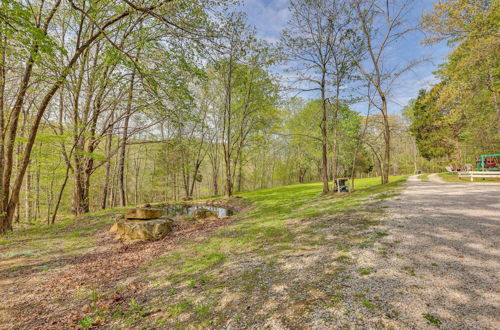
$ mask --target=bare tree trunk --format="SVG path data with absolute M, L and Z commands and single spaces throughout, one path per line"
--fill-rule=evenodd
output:
M 20 221 L 20 204 L 18 203 L 15 208 L 14 212 L 13 221 L 15 223 L 19 223 Z
M 134 160 L 134 178 L 135 176 L 134 185 L 134 204 L 138 205 L 138 198 L 139 180 L 140 166 L 140 162 L 138 154 L 137 154 L 135 159 Z
M 62 185 L 61 186 L 56 202 L 56 203 L 52 217 L 50 221 L 50 224 L 54 224 L 56 220 L 57 215 L 60 205 L 63 195 L 64 191 L 68 181 L 71 167 L 69 162 L 68 161 L 65 173 L 65 177 Z
M 31 171 L 27 171 L 26 175 L 25 190 L 25 217 L 30 223 L 32 219 L 32 195 L 31 197 L 32 184 L 31 179 L 32 181 L 32 175 Z
M 118 204 L 118 197 L 117 178 L 117 164 L 115 164 L 115 165 L 112 172 L 113 173 L 111 187 L 111 194 L 110 199 L 111 207 L 116 207 Z
M 49 191 L 47 205 L 47 224 L 51 224 L 53 223 L 50 216 L 52 207 L 53 199 L 53 191 L 54 179 L 55 181 L 54 174 L 51 179 L 49 187 Z M 54 213 L 54 217 L 56 215 L 55 211 Z
M 4 189 L 3 177 L 4 169 L 4 160 L 5 132 L 5 118 L 6 114 L 5 105 L 5 98 L 6 76 L 6 58 L 7 37 L 2 34 L 2 30 L 0 28 L 0 215 L 5 214 L 6 212 L 6 205 L 4 202 L 4 197 L 7 193 Z M 0 219 L 0 233 L 3 233 L 9 229 L 8 225 L 4 219 Z M 7 4 L 3 1 L 1 1 L 2 7 Z
M 240 158 L 238 169 L 238 186 L 237 191 L 240 192 L 242 191 L 242 181 L 243 179 L 242 170 L 243 164 L 242 166 L 242 161 Z
M 222 140 L 224 152 L 225 170 L 226 177 L 225 186 L 225 194 L 228 196 L 232 196 L 233 185 L 231 165 L 232 161 L 231 157 L 232 151 L 231 131 L 232 103 L 232 84 L 233 64 L 233 60 L 232 49 L 229 64 L 227 76 L 226 93 L 226 101 L 224 110 L 223 129 L 223 134 L 225 135 Z
M 219 193 L 218 181 L 219 179 L 219 160 L 217 147 L 218 147 L 217 143 L 214 144 L 216 145 L 212 145 L 213 151 L 213 152 L 209 154 L 210 161 L 211 165 L 212 179 L 212 189 L 213 195 L 218 195 Z
M 389 181 L 391 158 L 391 131 L 388 110 L 388 103 L 387 96 L 390 91 L 390 86 L 405 72 L 411 69 L 416 64 L 411 64 L 398 71 L 387 71 L 388 63 L 391 59 L 384 56 L 391 44 L 412 31 L 413 29 L 405 27 L 404 20 L 405 16 L 410 12 L 408 9 L 412 2 L 411 0 L 392 1 L 385 1 L 384 6 L 379 6 L 372 1 L 360 0 L 354 0 L 353 2 L 357 20 L 364 42 L 371 67 L 369 70 L 364 69 L 362 61 L 355 62 L 358 68 L 367 81 L 375 87 L 379 98 L 380 98 L 378 106 L 382 114 L 384 127 L 383 132 L 383 136 L 385 147 L 380 163 L 381 171 L 381 183 L 386 185 Z M 384 18 L 377 20 L 373 18 L 377 16 Z
M 129 122 L 132 110 L 132 104 L 134 87 L 135 75 L 135 68 L 132 73 L 129 90 L 127 104 L 126 114 L 124 120 L 124 126 L 121 144 L 120 148 L 119 165 L 118 169 L 119 173 L 120 202 L 123 207 L 127 205 L 126 191 L 125 172 L 125 167 L 126 149 L 128 134 Z
M 192 180 L 190 189 L 190 193 L 189 196 L 193 196 L 194 190 L 196 185 L 196 179 L 198 176 L 198 175 L 202 161 L 200 160 L 196 160 L 195 167 Z
M 80 106 L 80 96 L 82 92 L 84 76 L 86 71 L 86 64 L 89 57 L 89 53 L 87 50 L 83 55 L 77 78 L 73 92 L 74 97 L 73 120 L 74 129 L 73 130 L 73 144 L 76 151 L 73 156 L 74 168 L 74 187 L 72 199 L 72 211 L 74 215 L 79 215 L 88 212 L 86 205 L 84 186 L 84 165 L 83 167 L 85 148 L 85 144 L 84 137 L 82 133 L 85 128 L 85 124 L 89 110 L 92 96 L 91 93 L 87 93 L 83 107 L 83 112 Z
M 387 101 L 384 93 L 381 97 L 383 101 L 383 107 L 384 133 L 384 138 L 385 144 L 383 160 L 381 165 L 382 167 L 382 171 L 381 178 L 382 184 L 386 184 L 389 183 L 389 176 L 391 159 L 391 136 L 390 125 L 387 110 Z
M 337 178 L 338 168 L 338 148 L 337 133 L 335 129 L 333 139 L 332 153 L 333 151 L 332 158 L 332 167 L 331 165 L 332 171 L 331 175 L 332 177 L 332 191 L 335 192 L 335 183 Z
M 177 173 L 173 173 L 173 182 L 174 196 L 174 200 L 178 200 L 179 195 L 178 195 L 177 178 Z
M 338 118 L 340 107 L 340 84 L 341 78 L 337 73 L 336 78 L 336 95 L 334 116 L 333 121 L 334 125 L 333 130 L 333 140 L 332 171 L 332 190 L 335 191 L 335 183 L 337 178 L 338 166 L 338 145 L 339 147 L 338 140 Z
M 321 124 L 322 144 L 322 169 L 323 193 L 325 194 L 329 192 L 328 169 L 328 146 L 327 123 L 327 103 L 325 91 L 326 77 L 326 73 L 324 70 L 322 77 L 321 93 L 322 103 L 322 120 Z
M 113 131 L 112 127 L 110 133 L 107 137 L 106 146 L 106 151 L 107 159 L 105 167 L 105 174 L 104 183 L 101 200 L 101 209 L 106 209 L 108 196 L 109 194 L 110 175 L 111 171 L 111 158 L 112 136 L 112 129 Z M 113 121 L 113 115 L 110 120 Z
M 307 172 L 307 169 L 299 169 L 299 183 L 304 183 L 305 181 L 305 176 Z
M 53 97 L 62 85 L 73 67 L 80 57 L 108 27 L 130 15 L 131 12 L 127 11 L 119 15 L 113 17 L 103 24 L 98 32 L 92 35 L 83 43 L 78 47 L 66 66 L 62 69 L 60 74 L 43 97 L 37 109 L 37 113 L 33 117 L 33 122 L 29 132 L 21 162 L 20 169 L 11 188 L 10 181 L 12 171 L 13 149 L 17 134 L 17 129 L 19 114 L 24 104 L 25 98 L 32 75 L 33 66 L 35 62 L 34 58 L 38 54 L 39 46 L 36 42 L 33 46 L 31 53 L 26 63 L 24 73 L 12 112 L 5 143 L 7 152 L 4 155 L 4 166 L 2 175 L 4 179 L 0 199 L 0 233 L 4 233 L 7 230 L 11 230 L 14 211 L 19 201 L 19 196 L 26 169 L 28 165 L 42 118 Z M 43 25 L 43 32 L 45 35 L 51 21 L 61 2 L 57 0 L 54 4 L 51 11 Z
M 40 166 L 38 162 L 37 161 L 36 174 L 36 181 L 35 200 L 35 212 L 34 219 L 35 223 L 37 221 L 40 214 Z
M 354 152 L 353 159 L 351 174 L 351 181 L 350 192 L 353 192 L 355 189 L 355 175 L 357 158 L 359 150 L 365 137 L 368 126 L 369 120 L 370 119 L 371 103 L 370 84 L 368 84 L 368 90 L 367 94 L 368 98 L 368 109 L 367 111 L 365 123 L 361 136 L 359 136 L 356 145 Z

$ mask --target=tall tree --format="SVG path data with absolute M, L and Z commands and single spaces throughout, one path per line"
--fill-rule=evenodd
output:
M 220 115 L 221 115 L 222 135 L 221 139 L 225 172 L 225 194 L 230 197 L 233 193 L 236 168 L 242 157 L 242 152 L 248 137 L 251 132 L 255 130 L 262 121 L 262 114 L 272 109 L 276 102 L 277 94 L 277 89 L 269 74 L 265 69 L 273 62 L 273 55 L 266 43 L 255 38 L 255 32 L 245 24 L 243 15 L 233 14 L 228 21 L 226 32 L 221 38 L 222 50 L 214 64 L 215 81 L 224 92 Z
M 427 159 L 437 158 L 445 156 L 445 154 L 449 159 L 457 148 L 457 135 L 454 136 L 452 128 L 446 119 L 446 115 L 447 109 L 440 108 L 436 103 L 439 96 L 439 91 L 443 85 L 437 85 L 428 93 L 424 90 L 419 91 L 419 96 L 414 103 L 412 107 L 407 109 L 407 115 L 411 114 L 412 122 L 410 128 L 416 139 L 417 146 L 421 155 Z
M 299 92 L 309 92 L 314 91 L 319 92 L 322 103 L 321 108 L 322 114 L 319 127 L 321 132 L 322 166 L 323 193 L 329 193 L 328 172 L 328 127 L 327 123 L 328 111 L 328 94 L 330 67 L 333 57 L 334 27 L 328 14 L 330 7 L 330 0 L 295 0 L 290 3 L 289 9 L 291 13 L 291 18 L 286 29 L 282 32 L 281 43 L 286 59 L 294 66 L 289 71 L 295 72 L 294 83 Z
M 425 14 L 420 25 L 427 33 L 425 40 L 429 45 L 442 40 L 448 40 L 448 44 L 453 48 L 446 61 L 435 74 L 442 80 L 439 87 L 434 93 L 439 92 L 434 102 L 436 107 L 448 109 L 447 118 L 463 118 L 464 123 L 458 133 L 466 144 L 471 146 L 475 152 L 491 152 L 500 145 L 500 90 L 498 86 L 499 76 L 498 72 L 500 55 L 500 2 L 496 1 L 462 0 L 444 0 L 435 4 L 432 12 Z
M 339 153 L 338 149 L 340 144 L 339 137 L 340 128 L 338 119 L 342 106 L 342 99 L 346 85 L 354 79 L 354 71 L 356 64 L 359 60 L 358 56 L 362 53 L 362 44 L 360 38 L 353 33 L 353 16 L 352 9 L 346 1 L 330 0 L 329 9 L 327 12 L 328 18 L 332 27 L 331 53 L 332 57 L 331 64 L 331 81 L 334 92 L 332 105 L 334 105 L 333 118 L 331 125 L 333 131 L 332 146 L 333 153 L 332 158 L 332 174 L 333 182 L 336 182 Z
M 110 2 L 70 0 L 66 2 L 61 0 L 41 1 L 36 0 L 28 4 L 23 1 L 3 1 L 0 22 L 0 60 L 1 66 L 0 87 L 2 91 L 0 131 L 2 140 L 0 144 L 1 165 L 0 200 L 0 234 L 11 229 L 25 175 L 42 121 L 52 103 L 54 97 L 78 65 L 82 57 L 98 42 L 104 41 L 120 51 L 120 47 L 115 41 L 114 36 L 127 29 L 131 20 L 140 20 L 145 17 L 163 27 L 164 34 L 180 39 L 193 39 L 205 37 L 204 29 L 211 24 L 205 8 L 217 6 L 221 1 L 166 1 L 150 0 L 139 3 L 126 0 L 118 5 Z M 19 142 L 20 132 L 19 126 L 22 115 L 28 108 L 30 120 L 26 128 L 27 133 L 20 148 L 19 166 L 15 166 L 16 143 Z M 61 29 L 60 22 L 65 22 L 64 17 L 71 17 L 70 22 L 73 33 L 67 43 L 60 43 L 55 36 Z M 9 91 L 8 96 L 4 91 L 5 73 L 12 75 L 8 79 L 18 87 Z M 56 51 L 62 49 L 65 55 L 63 63 L 54 63 Z M 49 74 L 47 68 L 52 65 L 56 70 Z M 8 67 L 15 67 L 16 71 L 8 72 Z M 12 104 L 7 111 L 5 104 Z
M 384 151 L 381 157 L 381 179 L 383 184 L 388 183 L 391 160 L 391 132 L 389 116 L 389 100 L 391 88 L 396 80 L 419 62 L 413 60 L 403 67 L 395 68 L 391 65 L 390 54 L 393 44 L 402 39 L 415 28 L 406 25 L 405 19 L 414 0 L 353 0 L 353 6 L 356 17 L 356 30 L 364 45 L 363 60 L 354 60 L 360 73 L 375 89 L 379 100 L 374 100 L 373 104 L 380 112 L 383 122 Z

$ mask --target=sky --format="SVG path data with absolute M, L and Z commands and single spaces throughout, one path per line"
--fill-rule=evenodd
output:
M 388 50 L 393 61 L 397 64 L 403 65 L 412 60 L 423 58 L 429 59 L 400 78 L 390 97 L 390 113 L 399 113 L 409 100 L 417 96 L 419 89 L 428 88 L 434 83 L 439 82 L 432 73 L 437 69 L 439 64 L 444 62 L 446 56 L 450 50 L 445 43 L 428 46 L 420 44 L 423 38 L 422 32 L 414 32 L 410 34 L 394 48 Z M 242 0 L 241 10 L 247 14 L 248 23 L 256 27 L 257 31 L 259 37 L 270 42 L 277 42 L 280 37 L 280 32 L 285 28 L 290 17 L 290 14 L 288 10 L 289 0 Z M 423 12 L 427 12 L 431 11 L 433 3 L 437 0 L 416 0 L 416 5 L 412 10 L 411 14 L 408 18 L 413 23 L 417 24 Z M 353 106 L 354 109 L 361 112 L 365 112 L 366 104 L 361 103 Z M 307 97 L 314 97 L 313 94 Z

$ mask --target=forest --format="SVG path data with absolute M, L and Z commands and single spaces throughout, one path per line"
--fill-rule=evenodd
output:
M 497 329 L 499 304 L 500 172 L 500 0 L 0 0 L 0 329 Z
M 322 180 L 324 194 L 332 190 L 335 177 L 379 177 L 387 184 L 389 175 L 412 173 L 415 169 L 429 170 L 498 148 L 500 113 L 498 102 L 498 1 L 441 1 L 418 22 L 406 17 L 412 1 L 291 1 L 290 19 L 278 42 L 263 41 L 235 2 L 229 0 L 193 1 L 94 1 L 84 0 L 24 1 L 1 1 L 0 28 L 0 232 L 10 231 L 15 223 L 43 222 L 52 225 L 60 215 L 79 215 L 97 210 L 142 203 L 196 198 Z M 400 114 L 392 110 L 390 99 L 399 78 L 426 59 L 410 59 L 395 68 L 391 62 L 390 49 L 414 29 L 422 30 L 422 41 L 430 45 L 447 39 L 452 51 L 435 74 L 440 82 L 416 95 Z

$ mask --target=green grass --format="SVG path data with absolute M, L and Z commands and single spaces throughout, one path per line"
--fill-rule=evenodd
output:
M 416 276 L 415 269 L 413 267 L 409 266 L 403 266 L 401 269 L 403 272 L 407 274 L 412 276 Z
M 350 194 L 341 194 L 321 195 L 321 183 L 301 184 L 241 193 L 243 198 L 252 202 L 253 208 L 243 214 L 239 215 L 240 219 L 228 228 L 217 231 L 205 239 L 196 243 L 186 245 L 172 253 L 153 260 L 144 272 L 155 283 L 162 283 L 166 293 L 173 289 L 188 296 L 189 301 L 194 301 L 199 296 L 217 301 L 221 291 L 240 292 L 247 297 L 257 297 L 268 294 L 270 280 L 279 278 L 280 273 L 275 267 L 276 261 L 285 255 L 327 244 L 327 241 L 320 231 L 336 225 L 330 220 L 365 212 L 358 219 L 348 223 L 356 230 L 369 230 L 381 222 L 377 219 L 381 214 L 378 209 L 369 207 L 379 205 L 384 199 L 397 196 L 398 185 L 404 181 L 406 177 L 393 177 L 389 185 L 380 185 L 380 178 L 361 179 L 357 181 L 357 192 Z M 203 324 L 209 317 L 211 308 L 205 307 L 197 309 L 193 303 L 179 303 L 177 297 L 172 297 L 172 301 L 177 301 L 170 310 L 172 318 L 181 313 L 191 313 L 190 321 L 182 323 L 178 327 L 188 327 L 194 324 Z M 333 259 L 340 264 L 334 273 L 340 274 L 346 266 L 350 266 L 353 262 L 347 253 L 350 237 L 346 237 L 346 244 L 339 241 L 334 242 L 340 247 L 339 254 Z M 387 236 L 385 232 L 374 232 L 370 239 L 370 243 Z M 360 270 L 361 275 L 369 275 L 372 269 Z M 300 225 L 304 220 L 309 221 L 304 225 Z M 231 275 L 224 275 L 230 269 Z M 325 215 L 330 216 L 322 221 Z
M 94 321 L 93 320 L 90 316 L 87 315 L 79 321 L 79 324 L 82 328 L 87 329 L 91 328 L 93 324 Z
M 327 246 L 331 249 L 331 268 L 328 277 L 319 271 L 317 281 L 345 276 L 349 267 L 363 275 L 369 275 L 374 270 L 357 268 L 355 259 L 349 255 L 350 249 L 361 245 L 368 248 L 389 234 L 375 230 L 384 211 L 380 206 L 384 199 L 395 197 L 400 184 L 405 181 L 405 176 L 392 177 L 388 185 L 380 185 L 380 178 L 357 179 L 357 191 L 351 194 L 321 194 L 322 183 L 301 184 L 241 193 L 242 198 L 252 207 L 236 216 L 237 220 L 229 226 L 196 239 L 186 239 L 177 247 L 141 266 L 133 278 L 149 284 L 148 294 L 141 299 L 137 297 L 129 303 L 110 311 L 107 320 L 112 328 L 120 328 L 149 326 L 154 323 L 171 328 L 192 328 L 208 326 L 215 320 L 221 325 L 229 318 L 237 319 L 243 315 L 235 315 L 234 310 L 214 312 L 224 293 L 237 294 L 256 305 L 261 304 L 257 300 L 269 296 L 273 285 L 284 279 L 279 266 L 287 255 L 300 254 Z M 51 227 L 41 226 L 19 230 L 5 237 L 0 252 L 27 257 L 33 253 L 47 254 L 54 253 L 66 247 L 65 253 L 78 253 L 95 246 L 93 234 L 108 227 L 113 220 L 113 212 L 90 215 L 76 220 L 64 220 Z M 90 327 L 99 316 L 95 313 L 80 320 L 80 327 Z M 298 292 L 296 299 L 307 306 L 307 294 Z M 147 316 L 153 305 L 159 308 L 160 312 L 154 317 Z M 373 309 L 374 305 L 368 300 L 362 303 L 367 309 Z M 337 235 L 335 240 L 328 236 L 324 231 Z M 239 309 L 238 303 L 229 305 Z
M 440 327 L 442 322 L 434 315 L 429 313 L 423 313 L 422 316 L 426 319 L 428 323 L 437 326 L 435 327 Z
M 467 182 L 471 180 L 463 180 L 459 178 L 457 174 L 451 173 L 439 173 L 438 176 L 442 178 L 444 181 L 449 182 Z
M 362 303 L 362 305 L 366 307 L 368 309 L 374 309 L 375 306 L 371 301 L 367 300 L 363 300 Z
M 80 253 L 84 250 L 91 248 L 95 246 L 95 240 L 92 236 L 100 230 L 109 226 L 114 220 L 114 215 L 119 211 L 124 211 L 120 208 L 97 212 L 79 217 L 64 217 L 51 226 L 44 223 L 36 223 L 19 225 L 15 225 L 14 230 L 5 234 L 0 237 L 0 256 L 5 257 L 30 256 L 40 256 L 58 251 L 68 254 Z
M 373 272 L 373 269 L 369 267 L 370 268 L 359 268 L 358 270 L 359 274 L 364 276 L 369 275 Z
M 294 185 L 242 193 L 243 197 L 248 199 L 259 206 L 246 214 L 244 221 L 240 221 L 229 229 L 221 231 L 196 248 L 201 252 L 194 255 L 203 255 L 211 251 L 224 251 L 241 253 L 262 248 L 267 245 L 281 245 L 285 246 L 293 241 L 296 236 L 287 225 L 288 220 L 309 218 L 326 214 L 343 214 L 348 213 L 361 204 L 364 198 L 391 190 L 404 180 L 404 177 L 395 177 L 390 184 L 383 186 L 379 185 L 380 178 L 360 179 L 357 183 L 357 192 L 350 195 L 321 195 L 321 183 Z M 185 263 L 189 264 L 194 252 L 190 249 Z
M 430 181 L 428 177 L 430 176 L 428 175 L 430 174 L 427 173 L 419 175 L 418 179 L 419 178 L 422 181 L 426 182 Z
M 444 181 L 449 182 L 455 183 L 459 182 L 464 183 L 471 182 L 469 178 L 459 178 L 458 174 L 450 173 L 447 172 L 443 173 L 439 173 L 438 176 L 441 177 Z M 500 178 L 474 178 L 474 182 L 500 182 Z M 500 170 L 498 173 L 500 174 Z

